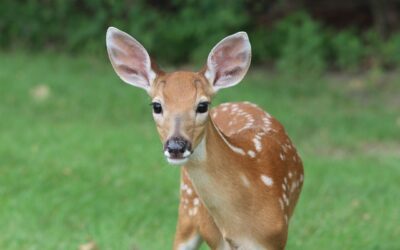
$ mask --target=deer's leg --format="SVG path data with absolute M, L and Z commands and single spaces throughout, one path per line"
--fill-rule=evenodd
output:
M 182 216 L 180 215 L 178 220 L 177 231 L 175 237 L 174 245 L 173 249 L 176 250 L 197 250 L 200 246 L 202 242 L 202 239 L 197 229 L 197 227 L 193 221 L 188 220 L 187 216 Z
M 181 196 L 181 202 L 179 206 L 179 213 L 178 217 L 177 230 L 175 236 L 174 246 L 173 250 L 197 250 L 200 246 L 203 240 L 200 235 L 198 223 L 199 219 L 199 215 L 197 211 L 195 215 L 193 208 L 189 207 L 187 200 L 188 199 Z
M 185 169 L 183 168 L 181 172 L 181 189 L 180 196 L 179 215 L 176 235 L 175 238 L 174 249 L 185 250 L 198 249 L 203 239 L 211 249 L 214 250 L 221 249 L 221 243 L 223 238 L 213 219 L 204 205 L 199 198 L 193 187 L 192 183 L 187 174 Z
M 202 237 L 200 236 L 199 227 L 201 203 L 199 199 L 185 170 L 182 168 L 181 174 L 181 178 L 180 199 L 178 219 L 177 228 L 174 244 L 174 250 L 194 250 L 198 249 L 202 242 Z
M 203 204 L 199 205 L 197 213 L 193 215 L 193 209 L 191 213 L 187 210 L 190 208 L 185 207 L 185 203 L 184 199 L 180 206 L 178 222 L 176 235 L 175 237 L 174 250 L 194 250 L 199 248 L 203 240 L 206 242 L 210 249 L 215 250 L 226 250 L 228 249 L 224 243 L 223 238 L 219 230 L 215 224 L 212 218 Z
M 225 248 L 222 235 L 208 211 L 202 203 L 199 213 L 199 219 L 200 217 L 199 226 L 199 230 L 202 237 L 209 247 L 213 250 L 223 250 L 228 248 Z

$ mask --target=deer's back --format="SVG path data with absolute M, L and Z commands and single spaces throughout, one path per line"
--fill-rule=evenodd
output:
M 279 202 L 289 218 L 292 213 L 300 193 L 303 181 L 303 165 L 295 147 L 282 126 L 278 121 L 269 114 L 254 104 L 246 102 L 239 102 L 237 103 L 225 103 L 218 106 L 211 110 L 211 117 L 215 125 L 219 129 L 229 142 L 237 148 L 236 153 L 251 160 L 253 164 L 239 165 L 237 166 L 250 176 L 246 177 L 251 184 L 255 182 L 261 185 L 267 186 L 270 194 L 274 193 L 273 197 L 279 197 Z

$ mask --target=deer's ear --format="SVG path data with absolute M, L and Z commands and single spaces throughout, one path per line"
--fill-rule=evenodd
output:
M 250 65 L 251 59 L 251 46 L 246 32 L 238 32 L 223 39 L 212 49 L 208 57 L 206 68 L 204 75 L 212 85 L 215 91 L 219 89 L 233 86 L 239 83 L 245 75 Z
M 121 31 L 118 29 L 113 27 L 109 27 L 106 36 L 106 42 L 108 54 L 113 67 L 119 77 L 125 82 L 134 86 L 142 88 L 148 91 L 156 77 L 156 73 L 152 70 L 150 57 L 144 47 L 135 39 L 126 33 Z

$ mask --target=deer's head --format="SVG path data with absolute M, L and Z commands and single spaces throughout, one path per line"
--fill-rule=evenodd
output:
M 213 96 L 219 89 L 233 86 L 239 83 L 245 75 L 249 67 L 251 59 L 251 48 L 247 34 L 243 32 L 239 32 L 223 39 L 212 49 L 208 57 L 206 65 L 201 71 L 197 72 L 178 71 L 170 73 L 166 73 L 158 69 L 156 65 L 151 60 L 146 50 L 139 42 L 129 35 L 111 26 L 107 31 L 106 39 L 108 54 L 114 69 L 120 78 L 126 83 L 146 90 L 152 100 L 153 116 L 163 145 L 164 153 L 169 163 L 181 165 L 186 162 L 204 137 L 206 125 L 209 121 L 209 107 Z

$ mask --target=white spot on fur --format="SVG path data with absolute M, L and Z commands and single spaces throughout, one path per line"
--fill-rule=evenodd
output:
M 190 208 L 188 211 L 189 216 L 191 216 L 191 217 L 196 215 L 198 211 L 198 207 L 192 207 L 194 208 Z
M 251 128 L 254 124 L 255 120 L 253 116 L 251 114 L 247 113 L 241 111 L 240 113 L 239 111 L 239 115 L 241 115 L 245 117 L 247 121 L 246 122 L 243 127 L 236 131 L 236 133 L 239 133 L 244 130 Z
M 284 204 L 282 198 L 279 198 L 279 201 L 281 209 L 284 210 Z
M 187 194 L 190 195 L 193 193 L 192 189 L 190 188 L 189 187 L 186 191 Z
M 193 201 L 193 205 L 195 206 L 199 206 L 200 205 L 200 201 L 199 198 L 194 198 Z
M 265 175 L 261 175 L 261 179 L 265 185 L 270 187 L 271 186 L 273 185 L 273 181 L 272 178 L 269 177 Z
M 289 207 L 289 200 L 286 194 L 284 193 L 283 195 L 283 199 L 287 207 L 288 205 Z
M 233 104 L 232 107 L 231 113 L 232 112 L 237 112 L 239 110 L 239 106 L 237 104 Z
M 291 179 L 293 175 L 291 174 L 293 173 L 289 171 L 288 176 L 290 179 Z
M 254 139 L 253 137 L 253 141 L 256 151 L 259 152 L 261 151 L 262 147 L 261 141 L 260 140 L 258 136 L 257 138 L 257 134 Z
M 292 185 L 290 189 L 290 192 L 293 193 L 296 187 L 296 182 L 292 183 Z
M 243 174 L 241 174 L 240 177 L 242 181 L 242 183 L 245 185 L 243 186 L 249 187 L 250 185 L 250 183 L 247 177 Z
M 249 122 L 247 122 L 243 127 L 236 132 L 237 133 L 239 133 L 244 130 L 251 128 L 251 127 L 253 124 Z
M 250 150 L 246 153 L 252 158 L 254 158 L 256 154 L 255 153 L 254 151 Z
M 285 157 L 281 152 L 280 155 L 279 155 L 281 160 L 284 161 L 285 159 Z
M 266 117 L 263 117 L 262 119 L 265 127 L 268 128 L 270 127 L 271 123 L 270 119 Z

